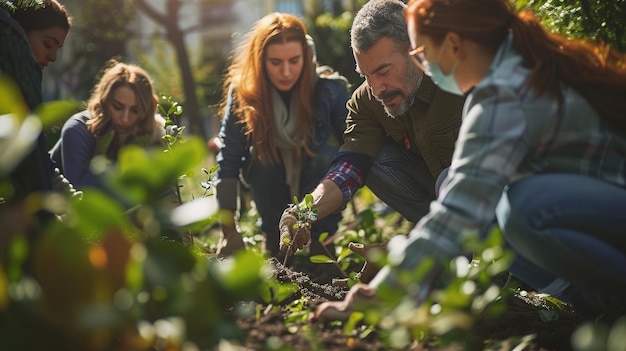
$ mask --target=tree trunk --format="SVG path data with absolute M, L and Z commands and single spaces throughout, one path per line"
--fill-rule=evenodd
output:
M 165 28 L 167 40 L 171 42 L 175 50 L 182 81 L 185 100 L 182 104 L 184 108 L 184 115 L 189 119 L 189 131 L 193 134 L 201 136 L 206 139 L 205 131 L 203 125 L 197 96 L 195 87 L 196 87 L 187 50 L 184 39 L 184 34 L 179 25 L 179 13 L 182 2 L 181 0 L 167 0 L 166 7 L 166 13 L 162 14 L 157 11 L 149 4 L 144 0 L 135 0 L 135 4 L 144 13 Z

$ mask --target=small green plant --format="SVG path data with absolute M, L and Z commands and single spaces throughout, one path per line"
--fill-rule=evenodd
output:
M 413 271 L 396 271 L 397 283 L 392 289 L 378 288 L 376 302 L 368 302 L 357 308 L 350 319 L 343 326 L 344 333 L 353 334 L 359 325 L 375 326 L 379 337 L 393 349 L 404 349 L 414 341 L 436 340 L 443 345 L 463 345 L 464 349 L 471 350 L 475 348 L 476 339 L 472 328 L 480 319 L 493 318 L 503 312 L 505 307 L 503 297 L 509 292 L 494 284 L 492 278 L 506 270 L 512 259 L 512 254 L 502 249 L 500 233 L 496 229 L 484 242 L 478 241 L 465 243 L 467 248 L 471 247 L 479 258 L 471 261 L 465 256 L 454 257 L 447 261 L 436 262 L 432 259 L 425 259 Z M 437 266 L 445 272 L 441 278 L 436 280 L 434 288 L 427 298 L 421 297 L 422 301 L 418 304 L 421 289 L 420 284 Z
M 215 187 L 213 179 L 215 173 L 219 167 L 218 163 L 208 170 L 206 168 L 202 168 L 202 170 L 206 175 L 207 177 L 208 178 L 200 183 L 201 186 L 204 190 L 203 196 L 209 196 L 214 195 L 214 191 Z
M 166 121 L 166 132 L 163 138 L 169 151 L 177 143 L 183 139 L 183 132 L 185 128 L 184 126 L 179 126 L 177 119 L 183 112 L 183 107 L 170 96 L 162 95 L 161 98 L 162 102 L 157 105 L 161 115 Z
M 316 220 L 318 212 L 317 210 L 312 209 L 314 199 L 311 194 L 306 194 L 304 197 L 302 202 L 298 203 L 298 200 L 296 196 L 294 196 L 294 203 L 288 206 L 295 211 L 298 222 L 296 227 L 306 227 L 310 226 L 311 222 Z
M 350 250 L 342 250 L 340 255 L 335 259 L 333 259 L 331 254 L 328 249 L 324 244 L 328 236 L 327 232 L 320 234 L 318 242 L 322 244 L 321 246 L 325 252 L 326 251 L 327 255 L 314 255 L 309 258 L 312 263 L 321 264 L 333 264 L 337 267 L 339 272 L 341 273 L 343 277 L 349 277 L 341 263 L 344 259 L 351 255 Z
M 353 219 L 346 215 L 348 210 L 344 210 L 344 223 L 340 224 L 340 229 L 332 238 L 328 238 L 329 233 L 322 233 L 318 239 L 320 243 L 326 243 L 331 240 L 336 245 L 335 260 L 324 244 L 322 246 L 328 255 L 315 255 L 310 257 L 311 262 L 317 264 L 334 264 L 343 277 L 348 278 L 347 283 L 350 287 L 360 282 L 360 272 L 351 271 L 356 267 L 362 267 L 365 262 L 365 258 L 355 253 L 349 249 L 349 243 L 359 243 L 368 244 L 384 242 L 399 232 L 408 232 L 413 224 L 404 220 L 398 213 L 394 213 L 382 216 L 371 208 L 380 202 L 368 188 L 359 189 L 359 202 L 363 210 L 357 210 L 357 205 L 351 202 L 351 207 L 355 213 Z M 380 266 L 385 264 L 381 251 L 380 260 L 376 260 Z

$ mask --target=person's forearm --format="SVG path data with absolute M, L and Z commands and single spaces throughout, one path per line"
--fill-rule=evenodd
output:
M 332 181 L 328 179 L 323 179 L 321 183 L 315 188 L 311 194 L 314 200 L 312 208 L 318 212 L 317 220 L 321 219 L 341 209 L 343 202 L 343 196 L 339 187 Z

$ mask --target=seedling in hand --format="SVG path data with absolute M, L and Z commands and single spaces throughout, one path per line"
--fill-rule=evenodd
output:
M 294 203 L 289 205 L 289 209 L 296 219 L 296 221 L 293 225 L 293 229 L 297 230 L 291 239 L 286 237 L 281 240 L 289 245 L 283 264 L 285 264 L 293 248 L 293 245 L 303 229 L 310 231 L 311 224 L 317 219 L 317 210 L 312 209 L 313 201 L 313 196 L 310 194 L 306 194 L 302 202 L 298 202 L 298 198 L 294 196 Z

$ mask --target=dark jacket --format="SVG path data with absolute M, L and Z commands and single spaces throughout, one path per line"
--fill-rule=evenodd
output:
M 388 137 L 403 145 L 410 143 L 410 150 L 421 156 L 425 161 L 432 175 L 436 179 L 443 169 L 450 166 L 453 151 L 461 123 L 461 115 L 465 98 L 444 92 L 435 85 L 429 77 L 424 76 L 416 95 L 415 101 L 409 111 L 403 115 L 395 118 L 388 116 L 381 102 L 377 101 L 365 81 L 355 92 L 347 105 L 348 111 L 344 141 L 340 151 L 345 152 L 355 152 L 375 158 L 384 141 Z
M 21 27 L 10 16 L 4 9 L 0 9 L 0 36 L 2 44 L 2 50 L 0 50 L 0 76 L 7 76 L 15 82 L 20 90 L 21 96 L 29 109 L 33 114 L 42 102 L 41 82 L 42 72 L 35 60 L 26 35 Z M 30 194 L 47 192 L 52 190 L 53 165 L 47 154 L 46 139 L 42 131 L 37 139 L 33 149 L 9 174 L 14 190 L 11 199 L 16 202 L 24 199 Z M 11 111 L 4 111 L 5 106 L 1 106 L 0 115 Z M 0 193 L 0 197 L 7 195 Z
M 218 197 L 223 207 L 232 208 L 236 201 L 237 192 L 235 180 L 239 178 L 240 173 L 251 159 L 252 155 L 252 149 L 245 134 L 245 124 L 239 123 L 239 117 L 230 113 L 232 107 L 233 99 L 232 93 L 228 99 L 226 108 L 227 112 L 223 118 L 219 136 L 224 145 L 216 157 L 219 168 L 216 173 L 216 179 L 227 182 L 219 186 Z M 307 142 L 310 149 L 314 153 L 322 146 L 334 141 L 340 144 L 342 140 L 342 135 L 345 128 L 345 119 L 347 114 L 346 103 L 349 96 L 344 82 L 337 79 L 330 79 L 319 77 L 316 82 L 314 108 L 315 124 Z

